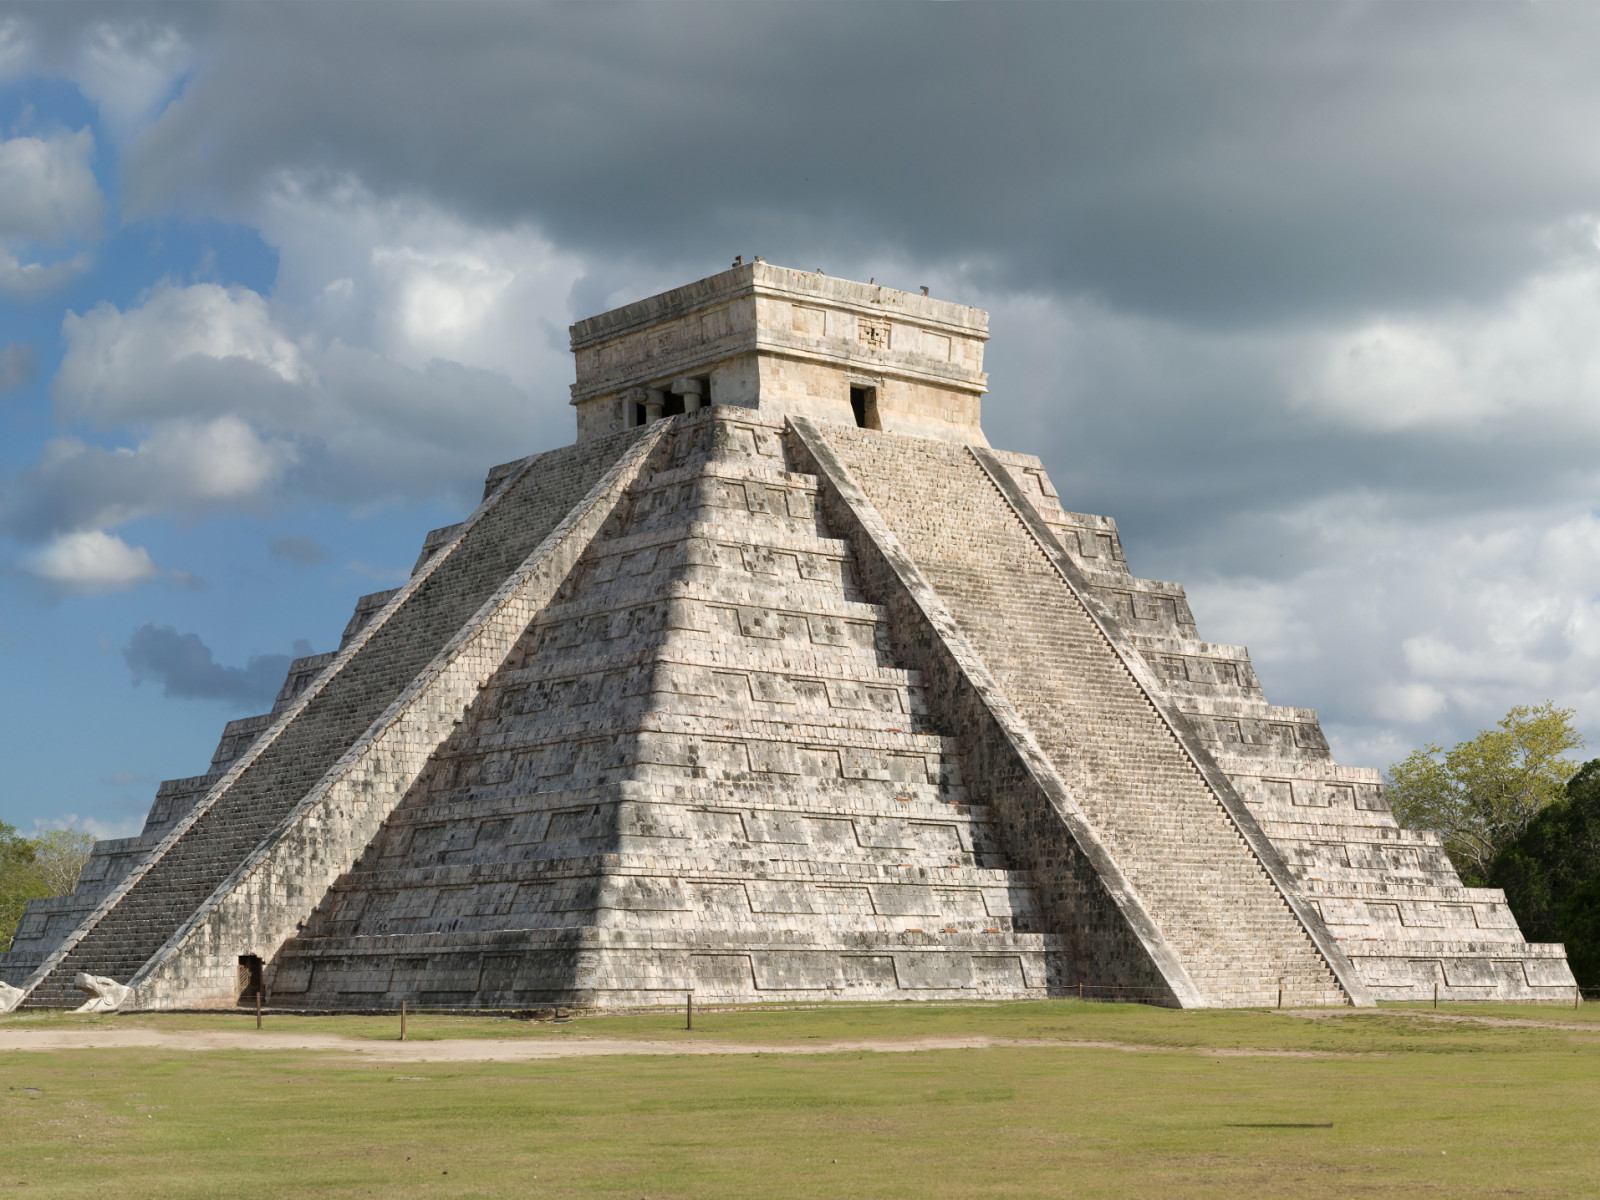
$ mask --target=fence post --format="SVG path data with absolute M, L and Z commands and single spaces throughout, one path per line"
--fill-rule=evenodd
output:
M 400 1041 L 406 1041 L 406 1031 L 407 1003 L 403 998 L 400 1013 Z
M 686 1030 L 692 1030 L 692 1000 L 693 988 L 686 993 Z
M 1277 997 L 1277 1008 L 1281 1010 L 1283 1007 L 1283 993 L 1284 989 L 1281 982 L 1279 983 Z
M 262 996 L 263 986 L 259 981 L 256 990 L 256 1027 L 259 1031 L 262 1027 L 262 1009 L 263 1003 Z
M 1434 985 L 1433 994 L 1433 1008 L 1437 1010 L 1438 1006 L 1439 986 L 1436 980 Z

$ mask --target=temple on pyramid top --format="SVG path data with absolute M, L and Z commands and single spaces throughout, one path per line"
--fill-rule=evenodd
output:
M 1526 942 L 1500 890 L 1464 886 L 1434 833 L 1397 826 L 1376 770 L 1336 762 L 1313 709 L 1269 702 L 1245 647 L 1206 641 L 1180 585 L 1134 574 L 1112 518 L 1083 512 L 1034 455 L 989 447 L 979 425 L 987 315 L 955 303 L 754 261 L 573 325 L 578 440 L 488 468 L 482 502 L 459 522 L 427 533 L 404 585 L 358 598 L 334 649 L 294 660 L 271 711 L 227 722 L 210 763 L 160 784 L 140 836 L 97 843 L 72 895 L 30 902 L 0 970 L 0 1010 L 83 1005 L 92 1011 L 253 1006 L 306 1010 L 615 1008 L 699 1000 L 717 1003 L 1078 996 L 1183 1006 L 1370 1005 L 1379 999 L 1573 1000 L 1577 990 L 1562 946 Z
M 976 308 L 892 289 L 769 264 L 759 260 L 579 322 L 570 327 L 577 378 L 571 389 L 582 441 L 713 404 L 759 409 L 775 416 L 794 415 L 914 436 L 987 445 L 980 427 L 980 400 L 986 389 L 982 352 L 988 337 L 988 314 Z

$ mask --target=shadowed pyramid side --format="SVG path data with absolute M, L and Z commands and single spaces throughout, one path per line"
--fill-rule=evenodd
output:
M 1248 812 L 1229 810 L 1226 779 L 1184 740 L 1188 732 L 1160 712 L 1166 696 L 1149 692 L 1132 671 L 1138 655 L 1117 647 L 1115 618 L 1091 612 L 979 457 L 985 450 L 828 425 L 810 435 L 825 440 L 928 582 L 1071 793 L 1072 802 L 1107 851 L 1198 993 L 1192 1002 L 1227 1005 L 1273 1003 L 1280 989 L 1297 1003 L 1339 1004 L 1366 993 L 1313 911 L 1300 904 L 1269 843 L 1250 827 Z
M 1335 763 L 1315 710 L 1268 703 L 1245 648 L 1203 641 L 1180 584 L 1134 578 L 1127 569 L 1113 519 L 1065 511 L 1039 458 L 989 450 L 1085 577 L 1091 592 L 1116 615 L 1172 702 L 1250 808 L 1259 826 L 1281 852 L 1295 886 L 1320 915 L 1376 999 L 1440 999 L 1571 1001 L 1577 989 L 1560 944 L 1527 944 L 1500 889 L 1464 887 L 1434 831 L 1400 828 L 1387 804 L 1379 771 Z

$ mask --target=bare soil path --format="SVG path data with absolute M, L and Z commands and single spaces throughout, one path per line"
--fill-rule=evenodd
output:
M 984 1036 L 933 1036 L 899 1039 L 873 1039 L 767 1043 L 708 1039 L 704 1041 L 669 1041 L 556 1034 L 547 1038 L 489 1039 L 378 1040 L 321 1033 L 271 1032 L 164 1031 L 145 1028 L 99 1029 L 0 1029 L 0 1052 L 150 1049 L 172 1051 L 300 1050 L 352 1054 L 371 1060 L 402 1062 L 524 1061 L 622 1055 L 816 1055 L 850 1053 L 905 1053 L 954 1050 L 1036 1047 L 1104 1049 L 1134 1052 L 1196 1053 L 1219 1057 L 1331 1057 L 1326 1052 L 1290 1050 L 1153 1046 L 1097 1040 L 1020 1039 Z
M 1472 1025 L 1550 1029 L 1582 1032 L 1597 1029 L 1595 1022 L 1578 1020 L 1554 1021 L 1504 1017 L 1484 1014 L 1422 1010 L 1384 1009 L 1376 1011 L 1378 1015 L 1422 1021 Z M 1350 1010 L 1324 1009 L 1283 1010 L 1284 1015 L 1313 1020 L 1351 1016 Z

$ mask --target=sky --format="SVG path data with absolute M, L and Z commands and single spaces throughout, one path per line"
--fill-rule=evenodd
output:
M 1040 454 L 1069 509 L 1116 517 L 1134 573 L 1184 583 L 1205 639 L 1248 645 L 1270 701 L 1318 709 L 1339 761 L 1383 768 L 1422 744 L 1460 741 L 1518 704 L 1557 701 L 1600 752 L 1600 127 L 1600 7 L 1540 4 L 229 5 L 0 5 L 0 755 L 0 818 L 26 832 L 65 825 L 112 837 L 136 834 L 160 779 L 203 773 L 224 721 L 266 710 L 291 656 L 334 649 L 356 597 L 403 581 L 427 531 L 470 512 L 488 466 L 572 441 L 570 322 L 726 268 L 735 254 L 932 293 L 991 311 L 984 426 L 993 445 Z

